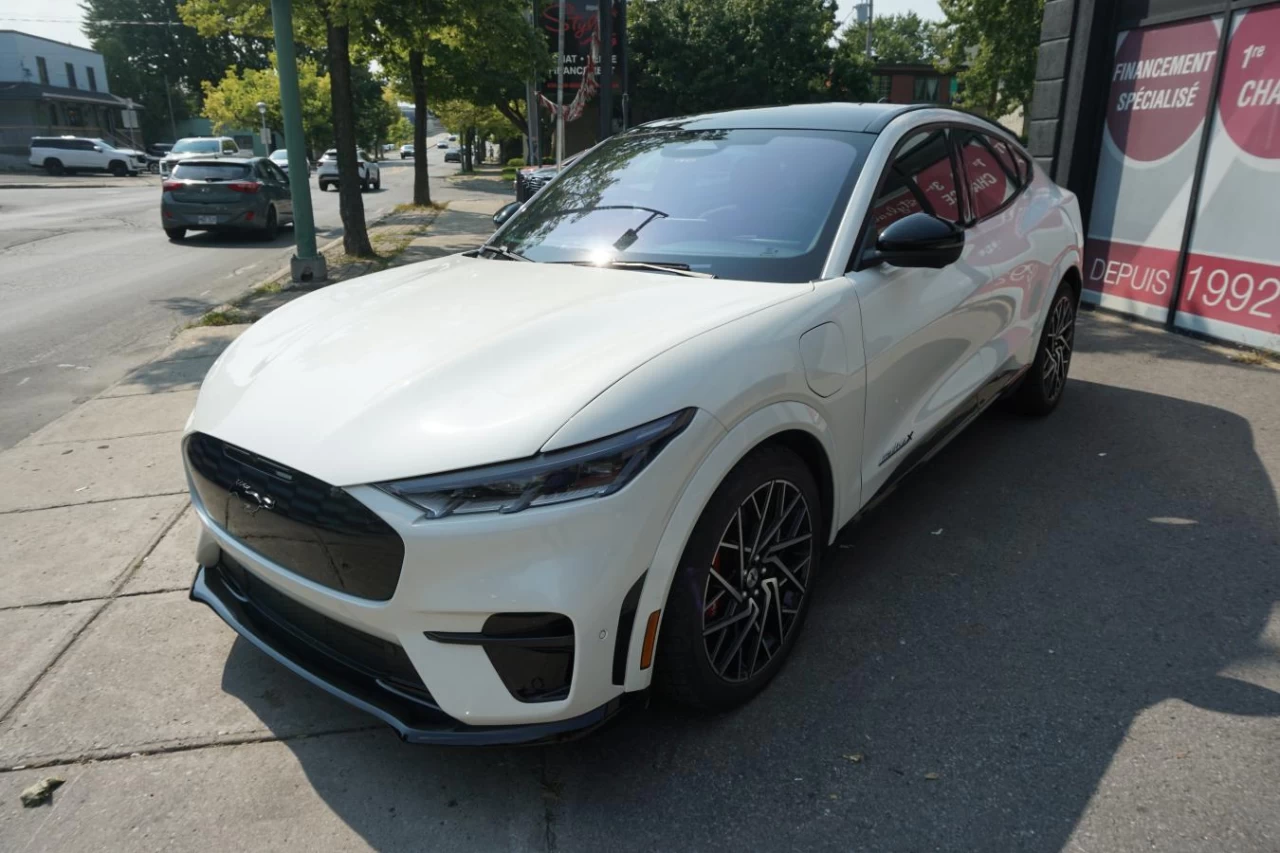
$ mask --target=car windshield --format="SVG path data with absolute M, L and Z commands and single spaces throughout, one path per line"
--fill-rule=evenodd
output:
M 218 153 L 221 149 L 221 143 L 215 139 L 191 139 L 178 141 L 172 149 L 172 153 Z
M 273 151 L 270 155 L 270 159 L 274 161 L 281 162 L 287 161 L 288 157 L 287 151 L 282 149 L 282 150 Z
M 758 129 L 687 130 L 676 128 L 624 134 L 594 149 L 531 200 L 525 208 L 491 239 L 490 243 L 540 263 L 634 262 L 675 265 L 725 278 L 785 282 L 817 279 L 873 136 L 841 131 Z
M 336 159 L 337 154 L 336 149 L 331 149 L 324 152 L 321 159 Z
M 177 164 L 173 172 L 173 178 L 180 180 L 213 181 L 230 181 L 243 179 L 250 176 L 250 169 L 249 164 L 229 162 L 197 162 L 193 163 L 188 161 Z

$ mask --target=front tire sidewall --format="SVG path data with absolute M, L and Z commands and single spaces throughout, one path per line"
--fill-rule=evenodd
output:
M 745 703 L 764 688 L 782 668 L 803 628 L 812 597 L 813 584 L 819 575 L 826 525 L 818 488 L 809 469 L 797 455 L 784 447 L 767 445 L 751 452 L 731 471 L 709 501 L 693 531 L 673 579 L 661 625 L 654 683 L 661 692 L 682 705 L 721 712 Z M 709 661 L 702 633 L 705 592 L 713 558 L 723 532 L 737 510 L 760 485 L 777 479 L 790 481 L 800 490 L 808 504 L 813 531 L 812 563 L 797 618 L 777 654 L 756 673 L 743 681 L 731 682 L 717 674 Z
M 1071 326 L 1070 339 L 1073 352 L 1075 329 L 1078 319 L 1078 301 L 1074 289 L 1067 281 L 1063 281 L 1051 300 L 1034 361 L 1018 388 L 1014 398 L 1015 405 L 1026 414 L 1041 416 L 1049 414 L 1057 407 L 1065 395 L 1069 376 L 1063 378 L 1062 386 L 1055 392 L 1046 381 L 1044 373 L 1046 362 L 1050 359 L 1049 350 L 1050 327 L 1061 302 L 1065 299 L 1071 308 Z M 1068 372 L 1072 359 L 1067 359 Z

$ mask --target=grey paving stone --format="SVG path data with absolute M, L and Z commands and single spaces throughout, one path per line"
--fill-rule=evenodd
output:
M 30 437 L 24 444 L 42 444 L 115 438 L 181 430 L 194 406 L 197 392 L 193 390 L 171 393 L 138 395 L 123 397 L 101 397 L 90 400 Z
M 63 605 L 6 610 L 0 611 L 0 661 L 5 662 L 0 667 L 0 718 L 7 714 L 22 693 L 35 681 L 77 630 L 102 606 L 102 602 L 80 602 Z
M 113 397 L 183 391 L 198 389 L 205 375 L 217 356 L 192 356 L 194 357 L 151 362 L 136 369 L 119 383 L 104 391 L 101 397 Z
M 183 495 L 109 501 L 0 515 L 0 605 L 6 607 L 100 597 L 110 594 L 115 583 L 134 561 L 140 559 L 186 499 Z
M 14 447 L 0 454 L 0 480 L 5 486 L 0 492 L 0 512 L 77 504 L 125 498 L 186 492 L 186 482 L 181 461 L 178 432 L 124 438 Z
M 188 600 L 184 592 L 117 598 L 41 681 L 0 730 L 0 767 L 37 760 L 63 759 L 177 747 L 252 736 L 286 736 L 348 729 L 375 724 L 374 719 L 342 704 L 293 675 L 237 636 L 206 607 Z
M 189 505 L 179 519 L 160 541 L 125 584 L 120 593 L 127 595 L 138 593 L 163 591 L 189 588 L 195 573 L 194 554 L 200 523 L 193 509 Z

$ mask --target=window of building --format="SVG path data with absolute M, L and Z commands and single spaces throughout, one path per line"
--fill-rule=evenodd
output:
M 86 66 L 86 71 L 88 86 L 91 91 L 97 91 L 97 87 L 95 71 L 94 67 Z
M 892 86 L 892 76 L 887 74 L 877 75 L 874 82 L 875 88 L 875 96 L 878 100 L 883 99 L 887 101 L 890 97 Z
M 939 80 L 938 76 L 916 76 L 914 80 L 913 103 L 938 103 Z
M 72 105 L 68 105 L 64 107 L 66 115 L 66 125 L 73 127 L 81 127 L 85 126 L 83 113 L 80 107 Z
M 59 124 L 57 105 L 53 103 L 48 104 L 49 123 L 51 127 L 56 126 Z
M 49 85 L 49 77 L 46 59 L 37 55 L 36 59 L 38 74 L 40 84 L 45 85 Z
M 65 65 L 68 86 L 71 88 L 78 88 L 74 64 L 67 62 Z

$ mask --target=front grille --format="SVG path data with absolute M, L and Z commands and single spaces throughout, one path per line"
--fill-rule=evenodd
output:
M 295 574 L 325 586 L 363 599 L 388 600 L 395 591 L 404 557 L 404 542 L 386 522 L 342 489 L 206 434 L 194 433 L 185 441 L 185 454 L 195 490 L 210 519 L 247 548 Z
M 432 704 L 433 700 L 403 648 L 397 644 L 365 633 L 328 617 L 279 591 L 257 577 L 224 553 L 216 570 L 232 593 L 246 605 L 260 635 L 269 638 L 274 646 L 291 652 L 298 657 L 313 657 L 318 652 L 337 663 L 378 681 L 385 688 L 390 688 L 402 695 Z

